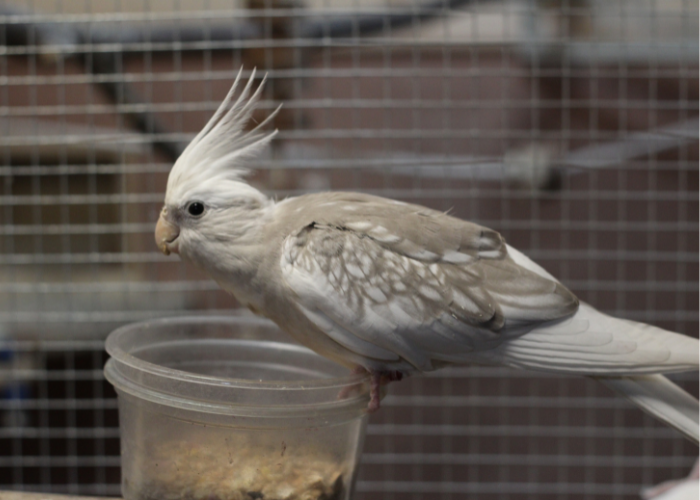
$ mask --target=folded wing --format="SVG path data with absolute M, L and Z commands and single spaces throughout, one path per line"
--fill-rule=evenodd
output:
M 525 331 L 537 324 L 571 316 L 579 306 L 576 297 L 555 280 L 517 264 L 509 255 L 504 240 L 494 231 L 419 207 L 366 196 L 335 194 L 325 201 L 317 195 L 285 209 L 295 211 L 304 225 L 285 240 L 281 260 L 282 276 L 297 297 L 299 305 L 310 320 L 341 345 L 377 364 L 389 364 L 401 358 L 420 370 L 431 370 L 435 361 L 453 363 L 465 362 L 475 352 L 492 349 L 517 331 Z

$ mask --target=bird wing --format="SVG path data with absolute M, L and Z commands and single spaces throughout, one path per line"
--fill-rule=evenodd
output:
M 537 325 L 525 334 L 511 337 L 481 355 L 482 360 L 492 363 L 520 368 L 574 375 L 611 376 L 644 375 L 698 370 L 698 339 L 665 330 L 652 325 L 611 317 L 582 302 L 576 314 L 562 320 Z
M 548 274 L 521 266 L 510 257 L 504 240 L 497 232 L 426 208 L 363 195 L 330 193 L 297 198 L 294 202 L 281 204 L 280 209 L 299 225 L 284 241 L 280 263 L 284 280 L 296 296 L 298 306 L 315 325 L 344 347 L 366 358 L 389 363 L 402 359 L 423 371 L 432 369 L 432 361 L 463 362 L 468 353 L 501 344 L 506 331 L 526 330 L 535 324 L 571 316 L 579 306 L 576 297 Z

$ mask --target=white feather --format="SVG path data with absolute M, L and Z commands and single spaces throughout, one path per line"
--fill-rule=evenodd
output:
M 261 131 L 279 111 L 279 107 L 251 131 L 245 132 L 244 128 L 249 121 L 261 94 L 266 77 L 251 96 L 251 90 L 256 73 L 254 69 L 247 83 L 236 101 L 232 103 L 234 96 L 242 75 L 241 69 L 226 97 L 206 125 L 189 144 L 173 166 L 169 175 L 165 200 L 166 204 L 178 206 L 192 199 L 196 199 L 197 193 L 226 193 L 229 200 L 232 191 L 239 190 L 251 195 L 254 190 L 240 180 L 247 172 L 245 165 L 247 160 L 256 156 L 269 142 L 277 132 L 265 133 Z M 208 198 L 209 204 L 217 201 Z
M 547 279 L 557 282 L 559 281 L 553 276 L 518 250 L 506 244 L 508 254 L 518 265 Z
M 647 413 L 676 429 L 697 444 L 699 435 L 698 401 L 661 374 L 634 376 L 635 377 L 597 378 L 603 383 Z
M 483 355 L 493 362 L 514 367 L 569 374 L 601 376 L 649 374 L 697 369 L 698 359 L 697 340 L 647 325 L 610 317 L 596 310 L 587 304 L 581 303 L 579 310 L 572 318 L 538 326 L 525 334 L 508 340 Z
M 472 257 L 464 253 L 453 251 L 449 251 L 444 253 L 442 257 L 442 261 L 450 263 L 458 264 L 462 264 L 467 263 L 473 260 Z

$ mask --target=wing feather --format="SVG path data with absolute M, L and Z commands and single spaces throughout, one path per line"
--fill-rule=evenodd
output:
M 512 247 L 508 247 L 498 233 L 425 208 L 361 194 L 326 193 L 301 197 L 277 206 L 290 215 L 286 223 L 292 226 L 284 243 L 280 262 L 284 279 L 308 318 L 343 346 L 367 358 L 368 368 L 399 364 L 392 355 L 424 372 L 444 363 L 485 362 L 539 370 L 582 375 L 630 375 L 698 369 L 698 340 L 647 325 L 609 317 L 580 302 L 553 276 Z
M 342 345 L 356 353 L 378 361 L 389 361 L 387 353 L 394 353 L 420 370 L 430 370 L 434 360 L 445 361 L 464 360 L 467 354 L 502 341 L 501 335 L 510 328 L 572 315 L 578 305 L 577 299 L 560 284 L 520 266 L 508 257 L 505 243 L 498 233 L 421 207 L 395 205 L 372 197 L 355 199 L 352 210 L 347 209 L 349 199 L 337 203 L 331 198 L 315 204 L 316 210 L 309 213 L 284 207 L 305 225 L 288 236 L 283 245 L 281 264 L 284 280 L 295 294 L 303 311 L 313 323 Z
M 509 339 L 485 354 L 492 362 L 516 367 L 561 373 L 595 375 L 628 375 L 662 373 L 677 371 L 697 370 L 698 364 L 698 340 L 648 325 L 610 317 L 582 302 L 578 312 L 571 318 L 537 326 L 523 335 Z

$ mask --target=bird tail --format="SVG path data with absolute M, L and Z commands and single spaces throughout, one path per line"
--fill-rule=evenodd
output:
M 699 440 L 699 401 L 661 374 L 655 375 L 640 375 L 617 377 L 594 377 L 599 381 L 606 385 L 614 391 L 634 404 L 653 417 L 674 428 L 697 445 Z

